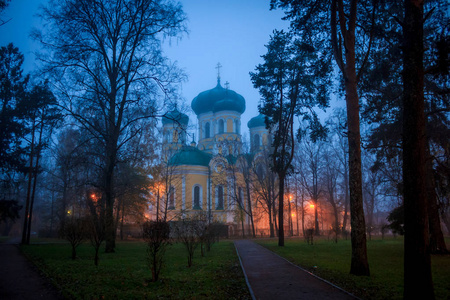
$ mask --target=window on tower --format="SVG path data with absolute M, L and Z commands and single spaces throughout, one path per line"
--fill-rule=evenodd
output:
M 205 125 L 205 138 L 210 138 L 210 124 L 208 121 Z
M 219 128 L 218 127 L 219 134 L 225 133 L 224 132 L 224 120 L 222 119 L 219 120 L 219 126 L 218 124 Z
M 255 150 L 259 149 L 260 147 L 260 136 L 257 134 L 255 134 L 254 137 L 254 146 Z

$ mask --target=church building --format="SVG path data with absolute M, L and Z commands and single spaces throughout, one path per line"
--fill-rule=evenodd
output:
M 222 87 L 219 75 L 217 85 L 211 89 L 200 93 L 192 100 L 191 107 L 197 117 L 197 132 L 198 142 L 193 141 L 188 145 L 186 130 L 189 123 L 189 117 L 175 109 L 165 114 L 162 119 L 163 129 L 163 146 L 168 162 L 167 182 L 168 192 L 168 219 L 174 219 L 181 214 L 189 214 L 196 213 L 201 211 L 207 213 L 211 220 L 221 222 L 238 228 L 242 225 L 249 226 L 247 210 L 249 206 L 249 188 L 243 173 L 243 168 L 249 168 L 258 152 L 269 139 L 269 133 L 265 126 L 263 115 L 256 116 L 247 123 L 250 133 L 250 153 L 242 153 L 241 116 L 245 111 L 246 105 L 244 97 L 227 87 Z

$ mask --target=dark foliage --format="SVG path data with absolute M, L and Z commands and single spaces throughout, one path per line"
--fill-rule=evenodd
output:
M 16 220 L 20 218 L 19 213 L 23 206 L 18 204 L 18 200 L 0 200 L 0 224 L 4 223 L 3 227 L 4 226 L 2 234 L 3 236 L 7 236 L 8 235 L 12 225 Z
M 405 206 L 401 205 L 390 212 L 387 218 L 387 219 L 390 223 L 386 226 L 387 228 L 392 230 L 393 233 L 397 234 L 404 235 L 404 207 Z

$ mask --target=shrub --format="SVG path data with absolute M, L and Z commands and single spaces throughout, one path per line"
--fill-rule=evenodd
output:
M 60 232 L 60 236 L 65 239 L 71 244 L 72 250 L 72 260 L 76 260 L 76 249 L 82 242 L 86 238 L 87 232 L 86 233 L 87 227 L 86 220 L 82 219 L 68 218 L 61 227 Z
M 165 252 L 167 247 L 170 243 L 170 227 L 168 222 L 160 220 L 161 221 L 148 221 L 143 224 L 143 237 L 147 244 L 147 261 L 152 273 L 152 280 L 153 282 L 157 281 L 163 265 Z

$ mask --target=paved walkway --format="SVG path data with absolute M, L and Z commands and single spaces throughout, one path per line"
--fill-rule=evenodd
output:
M 235 244 L 248 285 L 253 298 L 258 300 L 271 299 L 328 299 L 332 300 L 349 299 L 355 300 L 357 298 L 298 267 L 263 247 L 249 240 L 236 240 Z
M 13 300 L 17 299 L 24 300 L 32 299 L 59 300 L 64 299 L 56 290 L 37 270 L 20 252 L 18 248 L 18 240 L 11 240 L 5 243 L 0 243 L 0 299 L 4 299 Z

